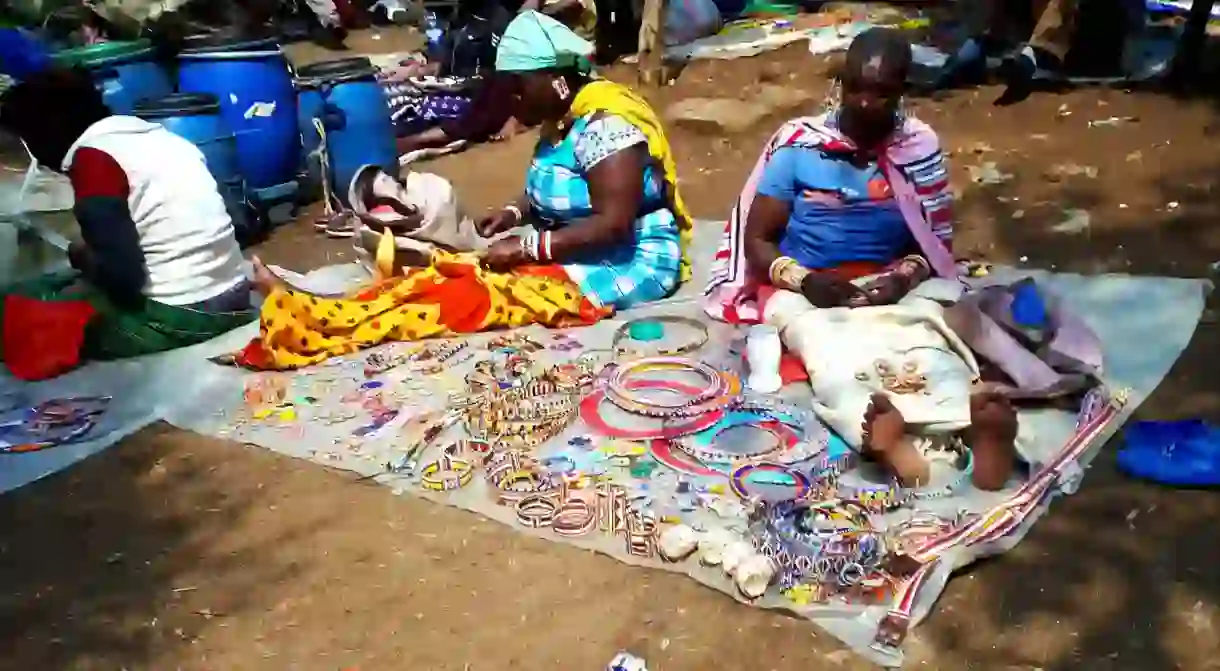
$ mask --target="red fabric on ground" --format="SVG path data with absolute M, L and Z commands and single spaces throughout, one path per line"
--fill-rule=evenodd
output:
M 11 374 L 22 380 L 33 381 L 53 378 L 80 365 L 86 326 L 97 311 L 85 301 L 44 301 L 17 295 L 6 296 L 4 307 L 3 332 L 4 362 Z

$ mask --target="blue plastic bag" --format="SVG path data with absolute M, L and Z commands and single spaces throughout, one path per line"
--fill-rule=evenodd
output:
M 713 0 L 670 0 L 665 7 L 665 26 L 664 37 L 667 46 L 686 44 L 695 40 L 712 35 L 719 31 L 724 23 L 719 8 Z
M 32 34 L 16 28 L 0 28 L 0 72 L 19 80 L 51 67 L 52 63 L 50 54 L 46 47 Z

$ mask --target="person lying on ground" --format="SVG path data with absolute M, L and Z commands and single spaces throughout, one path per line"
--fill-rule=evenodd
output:
M 435 127 L 411 134 L 398 140 L 399 155 L 419 150 L 444 147 L 460 141 L 469 143 L 512 139 L 524 126 L 510 114 L 516 97 L 515 79 L 484 70 L 482 76 L 484 81 L 461 113 L 445 119 Z M 596 22 L 596 9 L 590 0 L 527 0 L 520 11 L 537 10 L 558 20 L 586 39 L 591 38 Z M 446 67 L 443 60 L 423 65 L 407 66 L 392 73 L 388 78 L 395 83 L 389 94 L 404 103 L 408 100 L 425 107 L 433 103 L 430 99 L 418 100 L 418 96 L 407 96 L 401 81 L 412 76 L 447 74 L 453 70 Z M 485 42 L 493 47 L 507 26 L 509 19 L 507 12 L 499 2 L 492 2 L 481 9 L 470 9 L 472 15 L 486 14 L 492 19 L 487 25 L 492 28 L 492 37 Z M 447 58 L 451 62 L 457 59 L 455 54 Z M 442 97 L 436 102 L 443 104 L 446 100 Z M 490 63 L 494 56 L 481 61 Z
M 81 237 L 67 250 L 73 272 L 44 277 L 7 290 L 5 296 L 19 295 L 47 302 L 70 300 L 88 303 L 94 314 L 79 342 L 84 359 L 114 359 L 164 351 L 205 341 L 254 319 L 244 262 L 225 203 L 199 149 L 156 123 L 110 113 L 88 73 L 77 70 L 51 70 L 30 77 L 0 95 L 0 126 L 19 137 L 39 163 L 64 174 L 71 180 Z M 58 110 L 54 122 L 48 122 L 47 110 Z M 8 312 L 2 319 L 13 320 L 19 316 Z
M 946 450 L 947 440 L 923 440 L 962 430 L 974 453 L 974 484 L 987 490 L 1003 487 L 1012 471 L 1017 420 L 1014 409 L 999 395 L 971 390 L 978 364 L 943 321 L 937 302 L 909 295 L 934 275 L 957 276 L 949 248 L 951 236 L 947 174 L 935 132 L 903 110 L 902 95 L 911 60 L 910 46 L 899 31 L 876 28 L 863 33 L 851 43 L 839 81 L 839 98 L 823 116 L 789 122 L 772 139 L 742 196 L 729 231 L 744 218 L 744 235 L 729 235 L 717 258 L 723 263 L 744 256 L 744 276 L 735 287 L 724 264 L 713 269 L 709 313 L 729 319 L 744 312 L 746 296 L 760 304 L 756 315 L 779 329 L 786 346 L 801 358 L 809 374 L 821 415 L 843 438 L 879 463 L 906 486 L 927 485 L 930 476 L 928 457 Z
M 422 149 L 444 147 L 458 141 L 477 142 L 512 138 L 521 128 L 511 114 L 515 92 L 510 80 L 494 75 L 495 48 L 512 18 L 512 13 L 497 0 L 463 0 L 435 59 L 425 63 L 413 62 L 385 71 L 383 84 L 394 118 L 403 120 L 410 111 L 421 117 L 435 117 L 442 120 L 436 126 L 401 137 L 397 142 L 399 155 Z M 473 93 L 456 96 L 446 93 L 433 96 L 419 90 L 410 80 L 414 78 L 439 77 L 482 78 Z
M 543 125 L 543 132 L 526 177 L 525 195 L 516 203 L 473 223 L 461 215 L 449 184 L 437 176 L 398 184 L 384 174 L 357 175 L 355 200 L 367 206 L 366 226 L 381 232 L 375 252 L 379 281 L 344 298 L 316 296 L 294 288 L 256 261 L 255 283 L 265 294 L 260 337 L 233 358 L 233 363 L 259 369 L 296 368 L 388 341 L 414 340 L 532 324 L 559 327 L 593 323 L 620 309 L 666 297 L 691 274 L 687 255 L 691 220 L 678 193 L 673 157 L 657 116 L 642 99 L 623 86 L 589 77 L 593 45 L 551 18 L 528 10 L 513 20 L 500 43 L 495 66 L 518 83 L 522 118 Z M 430 245 L 430 264 L 423 268 L 406 268 L 423 245 L 398 245 L 402 237 Z M 380 212 L 386 198 L 401 201 Z

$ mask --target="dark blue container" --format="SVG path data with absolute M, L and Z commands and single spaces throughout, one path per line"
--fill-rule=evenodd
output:
M 248 186 L 257 191 L 294 183 L 299 162 L 300 142 L 297 127 L 296 95 L 288 62 L 276 41 L 272 38 L 253 40 L 221 35 L 190 38 L 180 56 L 179 71 L 179 91 L 211 94 L 218 99 L 222 117 L 235 136 L 239 169 Z
M 173 83 L 165 70 L 153 60 L 153 48 L 147 40 L 129 42 L 108 42 L 61 51 L 54 54 L 53 59 L 59 65 L 80 67 L 90 72 L 108 107 L 116 114 L 130 115 L 140 100 L 165 96 L 174 91 Z
M 222 116 L 220 103 L 214 95 L 193 93 L 179 93 L 164 97 L 143 101 L 136 106 L 135 115 L 147 120 L 159 123 L 172 132 L 188 140 L 199 148 L 204 155 L 209 170 L 220 184 L 241 184 L 242 178 L 239 166 L 236 138 Z
M 222 115 L 222 107 L 214 94 L 178 93 L 156 99 L 145 100 L 135 106 L 134 114 L 146 120 L 157 122 L 170 131 L 189 141 L 199 148 L 224 200 L 233 223 L 238 240 L 244 246 L 259 240 L 266 227 L 262 215 L 251 203 L 251 194 L 240 171 L 236 138 Z
M 334 193 L 346 204 L 350 181 L 361 166 L 378 165 L 392 175 L 397 175 L 398 167 L 394 128 L 385 94 L 375 77 L 375 71 L 367 58 L 352 58 L 305 66 L 298 71 L 297 86 L 299 91 L 298 112 L 303 148 L 307 159 L 318 149 L 321 139 L 314 120 L 321 123 L 325 132 L 328 163 L 325 172 Z M 306 161 L 311 172 L 322 172 L 316 162 Z

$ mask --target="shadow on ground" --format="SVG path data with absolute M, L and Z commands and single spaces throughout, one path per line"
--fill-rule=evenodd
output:
M 291 570 L 260 571 L 269 546 L 236 543 L 230 532 L 275 503 L 261 498 L 258 487 L 223 489 L 181 487 L 181 482 L 230 478 L 236 483 L 245 465 L 204 463 L 189 451 L 171 448 L 182 433 L 164 426 L 144 432 L 149 440 L 127 442 L 52 479 L 0 499 L 0 631 L 6 668 L 70 669 L 85 668 L 155 668 L 153 651 L 169 643 L 189 643 L 211 619 L 247 606 L 239 595 L 255 593 L 260 585 L 292 579 Z M 237 598 L 222 604 L 199 606 L 193 592 L 222 575 Z M 308 541 L 309 530 L 286 525 L 274 541 L 275 545 Z
M 917 648 L 936 660 L 936 668 L 1035 668 L 1045 670 L 1220 668 L 1215 640 L 1220 628 L 1220 578 L 1209 559 L 1217 553 L 1215 528 L 1220 502 L 1213 492 L 1173 490 L 1131 482 L 1114 469 L 1115 439 L 1094 462 L 1085 487 L 1076 495 L 1058 500 L 1050 513 L 1017 548 L 999 558 L 979 563 L 952 582 L 927 625 L 917 631 Z M 1215 224 L 1220 208 L 1215 189 L 1220 182 L 1220 159 L 1182 170 L 1168 160 L 1149 169 L 1139 165 L 1145 158 L 1116 152 L 1109 162 L 1095 166 L 1100 173 L 1144 169 L 1155 174 L 1147 188 L 1161 205 L 1159 213 L 1131 215 L 1122 199 L 1141 195 L 1106 188 L 1105 180 L 1087 177 L 1047 180 L 1045 171 L 1015 175 L 1010 182 L 967 190 L 962 208 L 997 223 L 989 228 L 996 247 L 1012 260 L 1013 250 L 1026 250 L 1029 265 L 1083 273 L 1105 272 L 1210 277 L 1211 263 L 1220 260 L 1220 233 Z M 1220 332 L 1208 310 L 1191 343 L 1165 381 L 1137 413 L 1137 418 L 1201 417 L 1220 422 L 1220 391 L 1214 354 L 1220 346 Z M 1093 224 L 1083 231 L 1065 224 L 1064 210 L 1092 212 Z M 1204 137 L 1214 135 L 1214 119 L 1205 124 Z M 1053 157 L 1067 162 L 1076 156 L 1063 151 Z

